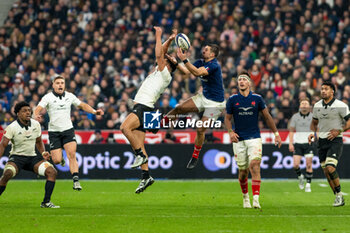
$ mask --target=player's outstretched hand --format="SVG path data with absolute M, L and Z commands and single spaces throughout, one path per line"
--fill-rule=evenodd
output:
M 43 158 L 48 161 L 50 157 L 50 153 L 46 151 L 42 153 Z
M 178 30 L 177 29 L 173 29 L 172 32 L 172 33 L 169 38 L 170 40 L 174 40 L 175 39 L 178 32 Z
M 183 49 L 178 48 L 177 50 L 177 54 L 178 58 L 182 61 L 186 59 L 187 58 L 186 55 L 182 50 Z
M 104 111 L 101 109 L 97 109 L 96 111 L 96 115 L 104 115 Z
M 154 27 L 154 28 L 156 32 L 157 33 L 155 34 L 160 33 L 161 35 L 162 31 L 161 27 L 155 26 Z
M 229 133 L 231 141 L 231 142 L 236 143 L 240 140 L 237 139 L 239 138 L 238 134 L 237 134 L 233 131 Z
M 282 144 L 281 138 L 278 134 L 278 136 L 275 136 L 275 146 L 279 146 L 277 147 L 280 148 Z
M 328 134 L 328 135 L 327 139 L 332 141 L 333 139 L 337 137 L 340 133 L 341 132 L 337 129 L 332 129 Z

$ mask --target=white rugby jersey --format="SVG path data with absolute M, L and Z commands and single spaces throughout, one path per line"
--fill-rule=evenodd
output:
M 73 94 L 69 92 L 65 91 L 62 96 L 60 96 L 53 92 L 46 94 L 41 100 L 38 105 L 46 109 L 49 115 L 50 119 L 48 129 L 48 131 L 55 132 L 62 132 L 69 129 L 73 128 L 73 125 L 71 121 L 71 106 L 72 104 L 76 106 L 80 105 L 81 101 Z
M 35 148 L 36 138 L 41 137 L 41 127 L 39 122 L 31 118 L 29 126 L 25 126 L 18 120 L 13 121 L 5 130 L 4 136 L 10 140 L 12 144 L 12 149 L 11 147 L 10 155 L 32 156 L 36 156 Z
M 141 85 L 135 97 L 134 101 L 141 104 L 145 105 L 151 108 L 154 108 L 154 105 L 159 98 L 160 96 L 168 86 L 170 83 L 172 78 L 171 75 L 166 66 L 164 67 L 163 71 L 159 71 L 157 66 L 154 72 L 153 72 L 149 75 L 148 75 Z
M 324 139 L 328 137 L 328 134 L 331 129 L 342 129 L 344 124 L 350 117 L 349 107 L 343 102 L 337 99 L 333 99 L 326 105 L 323 100 L 318 101 L 314 106 L 313 113 L 313 118 L 318 119 L 319 135 L 320 138 Z M 341 133 L 338 137 L 342 137 Z
M 293 115 L 290 122 L 289 127 L 291 127 L 295 128 L 294 141 L 294 143 L 305 144 L 303 143 L 308 143 L 308 136 L 312 133 L 310 129 L 310 125 L 312 121 L 313 115 L 312 113 L 306 114 L 308 115 L 303 115 L 299 112 Z

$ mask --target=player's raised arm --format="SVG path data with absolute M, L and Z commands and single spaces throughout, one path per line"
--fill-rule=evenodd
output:
M 156 31 L 155 35 L 156 39 L 155 53 L 156 59 L 158 66 L 159 71 L 162 71 L 166 65 L 165 59 L 164 58 L 164 54 L 163 47 L 161 43 L 161 41 L 162 29 L 160 27 L 154 26 L 155 31 Z
M 102 109 L 98 109 L 96 110 L 86 103 L 85 102 L 81 102 L 80 105 L 77 106 L 86 112 L 91 113 L 97 115 L 104 115 L 104 111 Z
M 279 149 L 280 148 L 282 143 L 281 140 L 279 133 L 275 124 L 267 108 L 265 108 L 261 111 L 266 123 L 273 132 L 275 136 L 275 142 L 276 146 L 278 144 Z
M 171 43 L 175 38 L 178 32 L 178 30 L 176 29 L 174 29 L 173 28 L 172 33 L 168 39 L 163 43 L 163 46 L 162 44 L 164 54 L 166 54 Z
M 209 74 L 205 67 L 202 67 L 204 66 L 198 68 L 193 65 L 193 64 L 189 62 L 185 53 L 179 48 L 177 50 L 177 55 L 179 58 L 184 64 L 187 70 L 191 73 L 197 77 L 201 76 L 205 76 Z

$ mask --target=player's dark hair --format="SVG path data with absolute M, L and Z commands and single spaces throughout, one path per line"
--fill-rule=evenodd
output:
M 213 52 L 215 55 L 215 57 L 218 57 L 219 56 L 220 48 L 218 45 L 214 44 L 210 44 L 208 45 L 210 48 L 212 53 Z
M 15 114 L 17 115 L 19 111 L 20 111 L 22 107 L 26 107 L 26 106 L 30 107 L 29 103 L 25 102 L 26 101 L 22 101 L 20 102 L 19 102 L 15 105 L 14 110 Z
M 165 58 L 165 59 L 169 64 L 171 68 L 171 72 L 170 70 L 171 73 L 175 71 L 177 67 L 178 64 L 176 63 L 177 64 L 172 63 L 169 59 Z
M 336 89 L 336 88 L 334 84 L 330 81 L 324 81 L 321 86 L 325 85 L 331 87 L 333 90 L 335 95 Z

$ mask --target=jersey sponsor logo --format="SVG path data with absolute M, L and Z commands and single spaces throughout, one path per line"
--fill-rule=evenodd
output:
M 244 110 L 242 111 L 247 111 L 253 108 L 254 107 L 245 107 L 247 108 L 243 107 L 240 107 L 238 108 Z
M 144 112 L 144 117 L 143 128 L 146 129 L 158 129 L 160 128 L 161 116 L 163 114 L 161 114 L 158 109 L 156 112 Z

